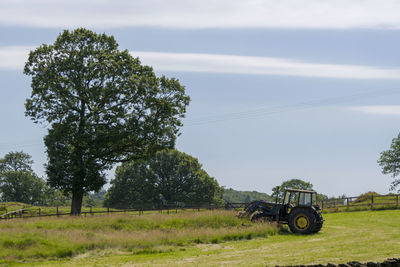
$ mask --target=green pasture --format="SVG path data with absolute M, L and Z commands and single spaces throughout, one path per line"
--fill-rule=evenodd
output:
M 305 236 L 290 234 L 286 228 L 280 229 L 268 224 L 253 224 L 245 220 L 237 218 L 235 213 L 230 211 L 210 211 L 193 213 L 134 215 L 116 215 L 73 218 L 69 217 L 20 219 L 0 222 L 0 264 L 32 266 L 196 266 L 267 266 L 281 265 L 343 263 L 351 261 L 382 261 L 388 258 L 400 256 L 400 210 L 382 210 L 324 214 L 325 222 L 321 231 L 317 234 Z
M 30 263 L 46 260 L 56 260 L 74 257 L 93 251 L 103 251 L 112 250 L 127 253 L 142 255 L 163 252 L 170 252 L 197 244 L 215 244 L 233 240 L 250 239 L 277 234 L 278 230 L 275 226 L 264 224 L 253 224 L 244 219 L 238 218 L 235 213 L 228 211 L 202 211 L 174 214 L 146 214 L 141 216 L 129 214 L 115 214 L 84 217 L 47 217 L 9 220 L 0 222 L 0 263 L 15 264 Z

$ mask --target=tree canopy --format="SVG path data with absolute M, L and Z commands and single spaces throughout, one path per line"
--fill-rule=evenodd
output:
M 274 200 L 276 200 L 276 196 L 278 195 L 278 200 L 279 202 L 283 200 L 284 194 L 285 189 L 291 188 L 295 189 L 308 190 L 315 190 L 313 189 L 313 185 L 309 182 L 304 181 L 300 179 L 291 179 L 286 181 L 285 181 L 279 186 L 275 186 L 272 190 L 272 195 L 271 195 Z M 329 197 L 325 195 L 317 192 L 317 201 L 327 200 Z
M 216 180 L 208 175 L 196 158 L 173 149 L 168 149 L 156 153 L 155 156 L 145 160 L 139 160 L 123 163 L 121 166 L 117 167 L 115 179 L 111 181 L 111 186 L 106 194 L 105 205 L 110 207 L 125 208 L 143 207 L 144 206 L 152 207 L 164 204 L 182 203 L 189 204 L 222 204 L 222 189 L 218 184 Z
M 277 195 L 280 202 L 283 198 L 285 189 L 291 188 L 296 189 L 308 190 L 312 190 L 313 189 L 313 185 L 311 183 L 303 181 L 304 180 L 298 179 L 289 179 L 291 180 L 284 181 L 280 186 L 276 186 L 273 188 L 272 189 L 272 196 L 275 201 L 276 197 Z
M 0 159 L 0 173 L 3 173 L 9 171 L 17 171 L 32 172 L 31 164 L 32 165 L 33 164 L 33 160 L 32 160 L 30 155 L 25 153 L 21 151 L 22 152 L 11 152 L 7 153 L 4 157 Z
M 52 45 L 43 44 L 35 50 L 30 52 L 29 57 L 23 72 L 32 77 L 32 95 L 25 103 L 26 113 L 36 123 L 45 123 L 49 125 L 48 135 L 44 138 L 48 160 L 46 171 L 48 182 L 52 187 L 62 190 L 65 194 L 72 193 L 71 214 L 80 214 L 83 195 L 88 192 L 100 190 L 106 182 L 104 171 L 111 168 L 114 163 L 145 158 L 159 150 L 173 147 L 189 100 L 182 85 L 175 78 L 156 77 L 151 67 L 141 65 L 139 59 L 132 57 L 127 50 L 119 50 L 114 37 L 96 33 L 82 28 L 72 31 L 64 30 Z
M 382 168 L 382 173 L 385 174 L 391 174 L 391 175 L 394 179 L 394 180 L 391 184 L 391 190 L 395 190 L 396 188 L 400 183 L 400 179 L 396 178 L 400 173 L 400 133 L 396 138 L 392 139 L 391 147 L 387 150 L 382 152 L 378 161 L 378 163 Z
M 255 191 L 243 191 L 235 190 L 231 188 L 227 188 L 229 189 L 224 189 L 223 195 L 223 199 L 227 202 L 234 203 L 246 203 L 255 200 L 259 200 L 272 201 L 271 196 L 268 195 L 268 194 Z
M 44 204 L 46 198 L 46 194 L 49 189 L 46 185 L 45 182 L 34 173 L 31 167 L 33 162 L 30 155 L 22 152 L 10 152 L 0 159 L 0 200 L 3 202 L 21 202 L 29 204 L 41 205 Z

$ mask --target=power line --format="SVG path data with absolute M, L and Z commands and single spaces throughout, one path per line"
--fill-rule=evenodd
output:
M 357 100 L 393 94 L 400 93 L 400 89 L 387 89 L 385 90 L 377 90 L 370 92 L 360 93 L 349 95 L 341 96 L 310 101 L 286 105 L 272 107 L 266 106 L 256 109 L 249 110 L 238 112 L 234 112 L 218 115 L 212 115 L 203 117 L 196 120 L 192 120 L 188 121 L 183 125 L 188 126 L 195 126 L 213 123 L 215 123 L 233 120 L 239 120 L 248 119 L 275 114 L 292 111 L 305 109 L 323 105 L 329 105 L 343 103 L 352 101 Z
M 43 142 L 39 142 L 23 143 L 8 143 L 4 145 L 3 145 L 5 142 L 1 142 L 4 143 L 2 144 L 0 144 L 0 151 L 7 150 L 16 150 L 26 148 L 26 147 L 39 146 L 43 145 Z
M 378 90 L 367 92 L 328 98 L 309 101 L 286 105 L 276 106 L 275 107 L 265 106 L 256 109 L 227 113 L 219 115 L 212 115 L 203 117 L 196 120 L 189 121 L 183 125 L 188 127 L 215 123 L 236 120 L 250 119 L 260 117 L 293 111 L 311 108 L 323 105 L 329 105 L 343 103 L 363 99 L 382 96 L 385 95 L 396 94 L 400 93 L 400 89 L 388 89 L 384 90 Z M 35 140 L 27 140 L 21 143 L 0 142 L 0 151 L 5 150 L 22 149 L 28 146 L 36 146 L 43 145 L 43 142 L 32 142 Z

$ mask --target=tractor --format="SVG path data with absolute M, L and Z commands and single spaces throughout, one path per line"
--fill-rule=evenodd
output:
M 322 227 L 324 221 L 320 212 L 320 208 L 316 203 L 316 192 L 311 190 L 285 189 L 284 196 L 282 203 L 278 203 L 278 195 L 275 202 L 275 203 L 268 202 L 260 200 L 252 201 L 245 206 L 244 211 L 245 212 L 240 215 L 250 217 L 252 222 L 276 222 L 279 224 L 287 224 L 293 233 L 304 234 L 310 234 L 319 232 Z

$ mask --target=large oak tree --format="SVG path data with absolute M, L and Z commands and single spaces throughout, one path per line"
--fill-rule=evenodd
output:
M 24 73 L 32 77 L 32 95 L 26 102 L 26 114 L 35 121 L 48 124 L 49 130 L 44 139 L 47 150 L 48 161 L 46 168 L 48 183 L 52 186 L 72 195 L 71 214 L 80 214 L 83 195 L 90 191 L 98 191 L 106 182 L 104 171 L 111 168 L 114 163 L 144 158 L 163 148 L 173 148 L 189 99 L 182 85 L 175 78 L 156 77 L 151 67 L 141 65 L 139 59 L 131 56 L 127 50 L 120 51 L 114 38 L 105 34 L 98 34 L 82 28 L 71 31 L 66 30 L 59 35 L 54 44 L 50 45 L 43 44 L 31 53 L 25 66 Z

